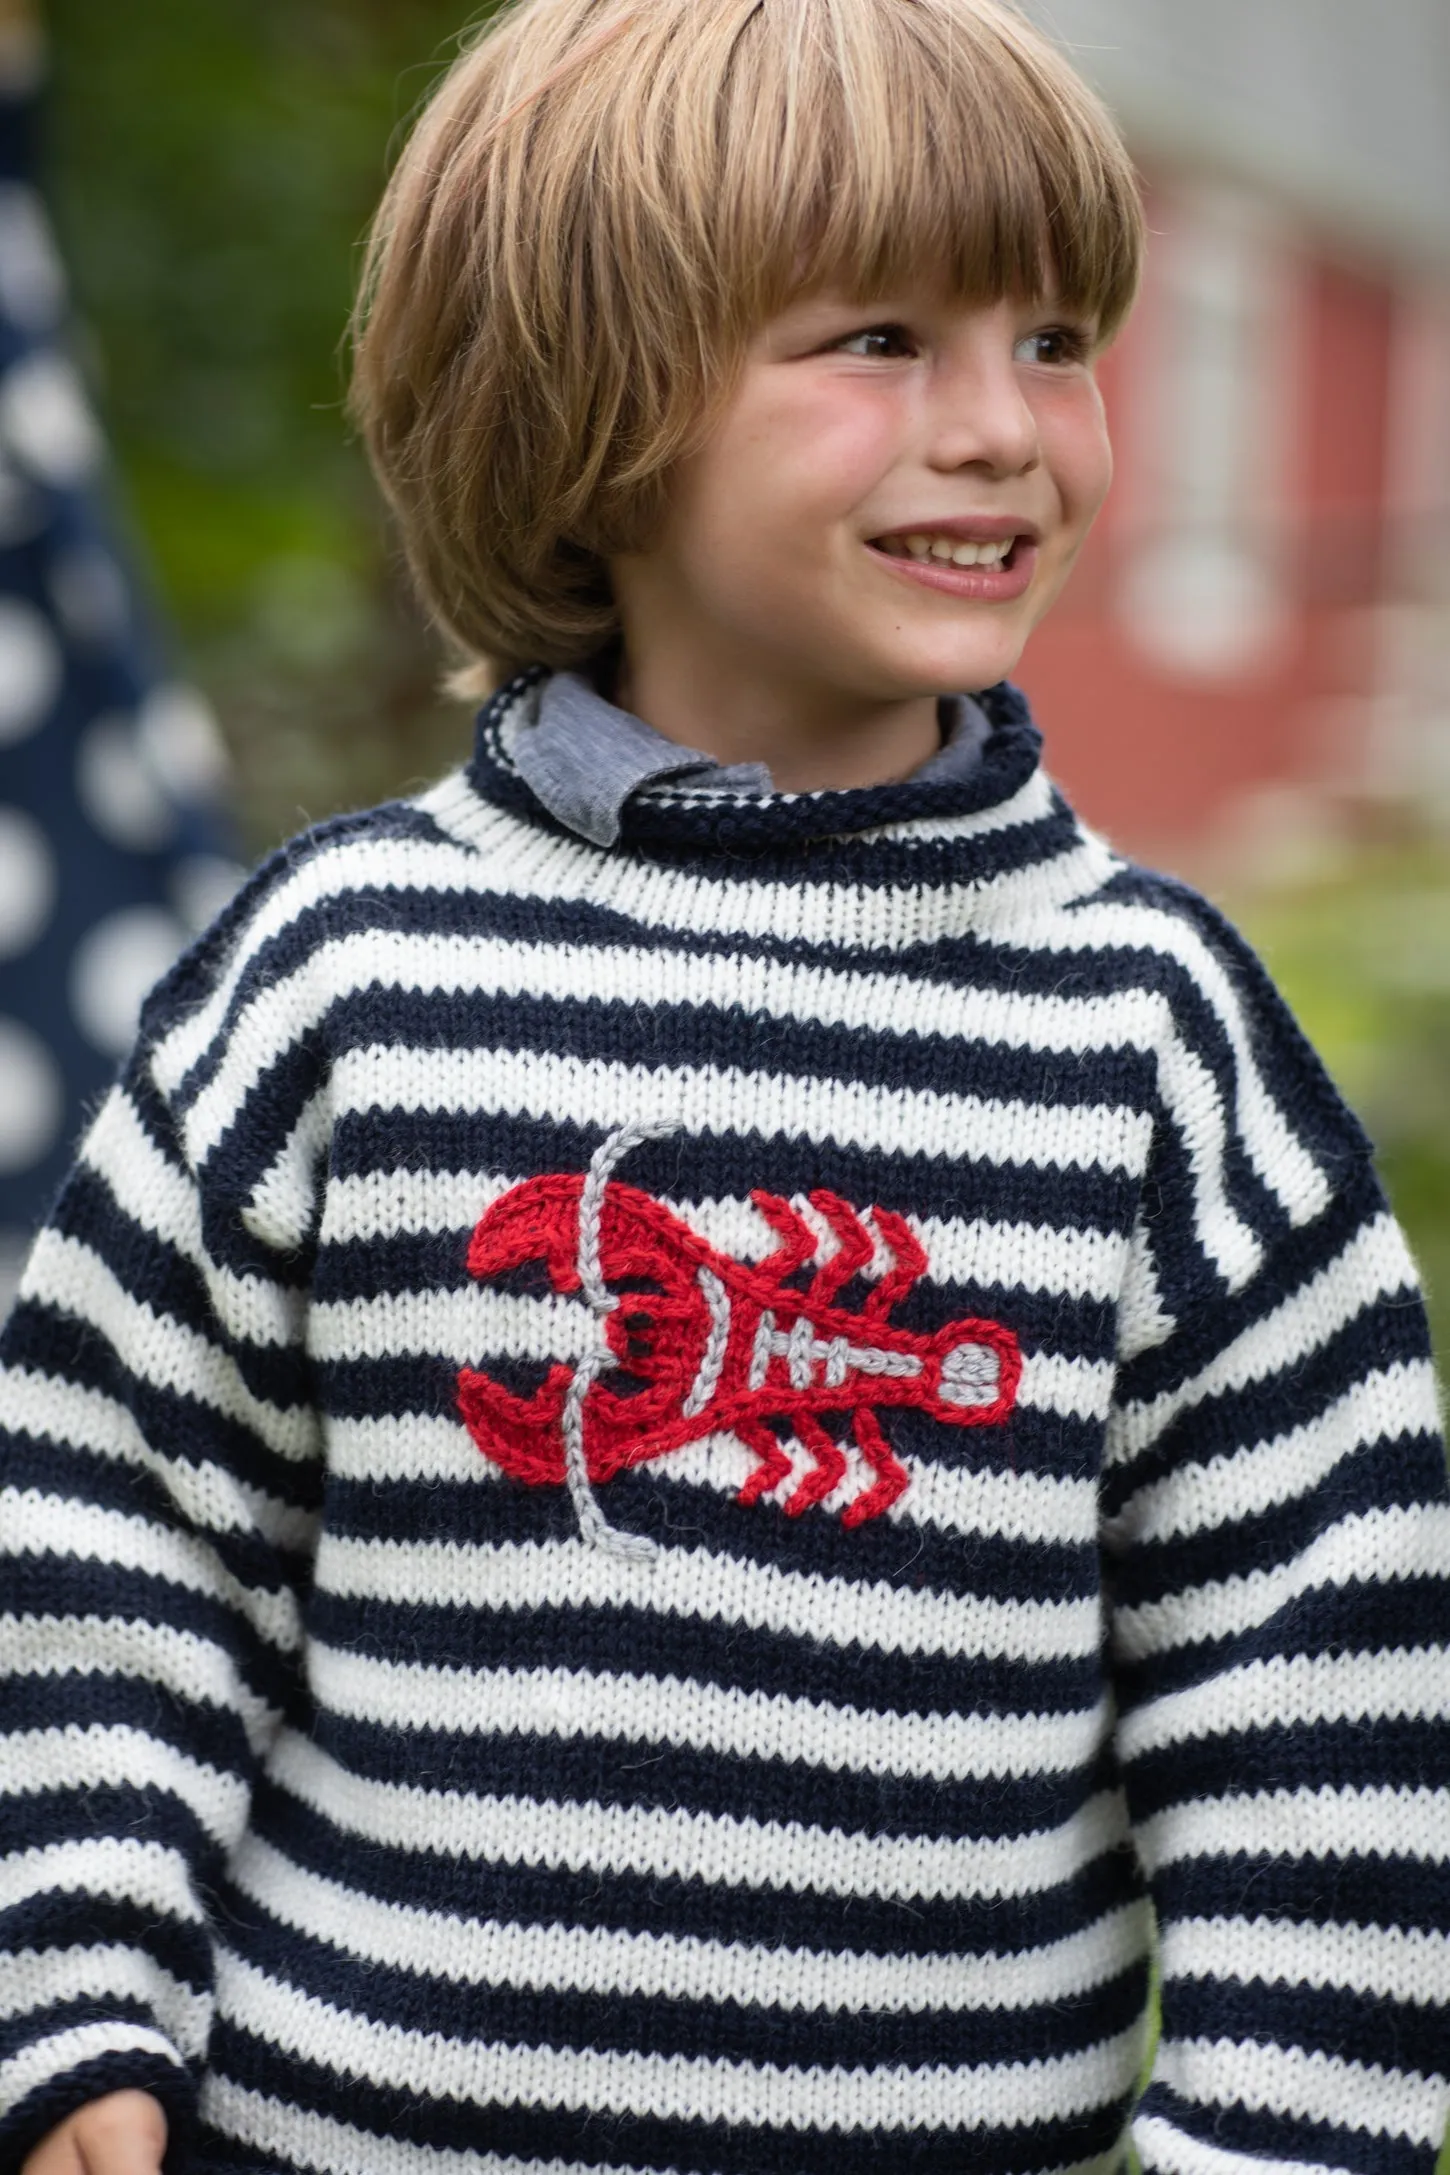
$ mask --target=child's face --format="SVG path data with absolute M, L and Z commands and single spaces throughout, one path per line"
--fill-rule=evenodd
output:
M 1059 593 L 1111 480 L 1111 453 L 1093 368 L 1092 329 L 1042 302 L 969 306 L 921 287 L 864 307 L 828 292 L 796 300 L 752 341 L 737 389 L 707 444 L 680 467 L 663 532 L 651 550 L 616 563 L 616 590 L 632 669 L 642 648 L 692 659 L 705 689 L 742 667 L 820 719 L 836 706 L 843 718 L 991 685 L 1013 669 L 1029 633 Z M 989 548 L 975 566 L 942 556 L 975 543 Z

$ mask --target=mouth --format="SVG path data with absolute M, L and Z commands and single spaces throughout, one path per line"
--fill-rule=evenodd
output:
M 1034 529 L 995 519 L 978 524 L 966 522 L 894 531 L 869 540 L 867 548 L 912 580 L 948 593 L 988 601 L 1010 601 L 1028 588 L 1037 557 L 1038 539 Z
M 970 539 L 933 531 L 913 531 L 903 534 L 893 534 L 872 540 L 872 548 L 887 555 L 924 564 L 952 565 L 958 567 L 982 566 L 997 570 L 1010 563 L 1024 538 L 1016 535 L 997 539 Z

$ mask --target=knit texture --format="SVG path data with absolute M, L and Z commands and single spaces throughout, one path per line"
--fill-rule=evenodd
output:
M 1362 1138 L 1247 947 L 1188 889 L 1125 864 L 1079 825 L 1045 776 L 1021 697 L 991 691 L 992 735 L 971 781 L 739 800 L 664 782 L 634 797 L 613 850 L 568 833 L 528 793 L 509 752 L 540 691 L 526 674 L 484 712 L 473 763 L 418 799 L 326 825 L 279 854 L 165 982 L 37 1249 L 3 1343 L 0 2092 L 7 2165 L 85 2098 L 130 2083 L 161 2095 L 195 2175 L 585 2175 L 1041 2174 L 1118 2168 L 1142 2059 L 1153 1911 L 1161 1942 L 1163 2036 L 1132 2133 L 1145 2167 L 1178 2175 L 1431 2175 L 1450 2098 L 1450 1511 L 1423 1307 Z

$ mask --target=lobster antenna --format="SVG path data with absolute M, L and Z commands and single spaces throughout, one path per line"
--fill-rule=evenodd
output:
M 608 1182 L 620 1161 L 644 1140 L 669 1135 L 678 1129 L 674 1122 L 634 1120 L 609 1133 L 595 1152 L 586 1174 L 579 1201 L 577 1268 L 585 1300 L 602 1328 L 595 1346 L 577 1365 L 567 1390 L 561 1417 L 566 1480 L 582 1538 L 591 1545 L 630 1560 L 647 1561 L 657 1554 L 657 1544 L 647 1536 L 622 1532 L 610 1526 L 593 1491 L 588 1475 L 584 1437 L 584 1401 L 595 1380 L 616 1364 L 601 1325 L 620 1301 L 604 1284 L 600 1256 L 602 1215 Z

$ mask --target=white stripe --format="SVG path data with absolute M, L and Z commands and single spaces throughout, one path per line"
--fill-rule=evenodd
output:
M 382 2135 L 324 2117 L 242 2087 L 211 2072 L 201 2082 L 202 2118 L 227 2137 L 284 2159 L 288 2164 L 317 2170 L 319 2175 L 645 2175 L 611 2158 L 608 2164 L 529 2157 L 527 2161 L 483 2149 L 475 2151 L 414 2144 L 396 2136 Z M 1043 2175 L 1121 2175 L 1121 2149 L 1089 2161 L 1043 2171 Z
M 1384 1718 L 1450 1721 L 1450 1647 L 1429 1647 L 1360 1653 L 1274 1656 L 1227 1670 L 1201 1683 L 1144 1704 L 1124 1719 L 1118 1733 L 1120 1756 L 1127 1762 L 1173 1744 L 1204 1736 L 1240 1734 L 1289 1724 L 1363 1722 Z
M 118 1618 L 88 1617 L 0 1617 L 0 1646 L 11 1674 L 36 1677 L 82 1675 L 133 1679 L 167 1686 L 189 1702 L 211 1704 L 238 1716 L 254 1749 L 266 1744 L 277 1724 L 278 1712 L 247 1687 L 234 1658 L 212 1642 L 182 1630 Z
M 1291 1370 L 1350 1321 L 1381 1298 L 1419 1287 L 1405 1238 L 1391 1215 L 1383 1214 L 1361 1229 L 1333 1262 L 1276 1308 L 1250 1325 L 1205 1368 L 1180 1386 L 1148 1401 L 1124 1405 L 1116 1423 L 1113 1456 L 1122 1461 L 1149 1448 L 1176 1415 L 1224 1392 L 1236 1391 Z
M 1305 1225 L 1328 1206 L 1331 1195 L 1327 1181 L 1265 1086 L 1237 990 L 1215 953 L 1186 919 L 1154 908 L 1098 899 L 1052 917 L 1050 929 L 1042 930 L 1043 944 L 1062 951 L 1143 949 L 1175 960 L 1185 968 L 1216 1014 L 1233 1052 L 1237 1107 L 1234 1116 L 1254 1169 L 1275 1194 L 1295 1226 Z
M 644 1878 L 695 1880 L 714 1886 L 872 1898 L 945 1901 L 1038 1894 L 1073 1878 L 1083 1867 L 1127 1841 L 1126 1816 L 1119 1793 L 1098 1795 L 1059 1828 L 997 1839 L 898 1837 L 658 1808 L 470 1795 L 374 1781 L 349 1773 L 294 1733 L 282 1732 L 268 1766 L 276 1781 L 336 1827 L 394 1850 L 443 1851 L 466 1858 Z
M 1173 1032 L 1157 1037 L 1158 1082 L 1167 1115 L 1181 1136 L 1183 1154 L 1191 1179 L 1193 1230 L 1199 1244 L 1232 1292 L 1240 1290 L 1260 1268 L 1264 1257 L 1261 1242 L 1234 1210 L 1227 1195 L 1228 1121 L 1216 1079 L 1202 1059 Z
M 796 1572 L 773 1564 L 712 1553 L 703 1547 L 666 1548 L 648 1564 L 615 1557 L 578 1539 L 475 1547 L 453 1541 L 436 1543 L 353 1539 L 324 1533 L 315 1562 L 315 1591 L 396 1604 L 526 1611 L 554 1608 L 632 1608 L 653 1616 L 765 1631 L 849 1649 L 1036 1661 L 1089 1659 L 1098 1652 L 1102 1630 L 1097 1596 L 1055 1601 L 1011 1601 L 970 1593 L 958 1595 Z
M 165 2034 L 189 2058 L 198 2058 L 204 2052 L 211 2019 L 211 1996 L 193 1991 L 143 1952 L 114 1944 L 93 1944 L 41 1951 L 14 1951 L 7 1956 L 5 1978 L 0 1984 L 0 2016 L 15 2017 L 65 2002 L 83 1999 L 133 2001 L 146 2005 Z
M 351 2071 L 377 2088 L 418 2092 L 425 2077 L 429 2096 L 474 2105 L 496 2103 L 540 2109 L 566 2109 L 804 2133 L 880 2129 L 909 2133 L 940 2127 L 1016 2126 L 1084 2113 L 1125 2092 L 1136 2072 L 1143 2034 L 1136 2028 L 1082 2052 L 1047 2060 L 958 2067 L 782 2068 L 718 2058 L 475 2042 L 386 2025 L 298 1992 L 221 1949 L 218 1959 L 217 2012 L 286 2053 L 326 2069 Z
M 1025 1351 L 1017 1402 L 1027 1408 L 1090 1420 L 1104 1419 L 1110 1410 L 1117 1372 L 1112 1361 L 1099 1362 L 1042 1351 Z
M 653 1066 L 542 1051 L 497 1048 L 417 1049 L 405 1044 L 373 1044 L 339 1057 L 334 1075 L 335 1113 L 347 1110 L 500 1112 L 611 1129 L 630 1120 L 686 1128 L 695 1135 L 786 1137 L 929 1157 L 1056 1169 L 1132 1170 L 1141 1166 L 1152 1118 L 1125 1105 L 1032 1103 L 719 1066 Z M 230 1129 L 236 1111 L 230 1084 L 220 1078 L 199 1095 L 184 1121 L 190 1151 L 201 1164 Z
M 21 1369 L 0 1369 L 0 1392 L 7 1425 L 40 1441 L 51 1441 L 144 1469 L 160 1481 L 186 1524 L 205 1532 L 228 1533 L 257 1531 L 275 1547 L 301 1551 L 309 1549 L 318 1524 L 318 1515 L 251 1487 L 214 1461 L 193 1461 L 150 1448 L 132 1415 L 124 1406 L 89 1388 Z
M 121 2022 L 81 2025 L 31 2043 L 0 2066 L 0 2106 L 12 2111 L 32 2092 L 75 2069 L 110 2054 L 159 2054 L 180 2068 L 184 2066 L 182 2054 L 160 2033 L 132 2023 Z
M 1263 1625 L 1305 1595 L 1322 1588 L 1342 1589 L 1369 1581 L 1443 1578 L 1450 1555 L 1450 1504 L 1378 1510 L 1346 1519 L 1318 1536 L 1299 1556 L 1281 1564 L 1185 1590 L 1164 1600 L 1119 1610 L 1114 1621 L 1115 1649 L 1133 1660 L 1180 1645 L 1228 1638 Z
M 1155 2064 L 1155 2075 L 1187 2099 L 1205 2106 L 1231 2105 L 1270 2110 L 1277 2117 L 1408 2139 L 1433 2151 L 1442 2144 L 1450 2101 L 1443 2080 L 1413 2072 L 1339 2059 L 1322 2051 L 1241 2041 L 1162 2041 Z
M 305 1871 L 259 1839 L 245 1843 L 231 1871 L 234 1881 L 254 1902 L 298 1933 L 368 1962 L 473 1985 L 710 2003 L 732 2002 L 790 2011 L 907 2013 L 1017 2010 L 1070 2000 L 1146 1959 L 1151 1939 L 1146 1905 L 1127 1905 L 1061 1941 L 1019 1953 L 942 1956 L 857 1954 L 616 1931 L 604 1928 L 467 1919 L 379 1901 L 365 1893 Z
M 1093 1481 L 1062 1476 L 927 1464 L 908 1456 L 901 1459 L 910 1476 L 910 1487 L 885 1514 L 896 1524 L 928 1526 L 963 1534 L 993 1534 L 1032 1545 L 1086 1546 L 1096 1542 L 1097 1498 Z
M 184 1802 L 202 1827 L 221 1844 L 229 1848 L 243 1829 L 250 1793 L 243 1779 L 181 1753 L 173 1745 L 126 1726 L 94 1725 L 83 1729 L 67 1726 L 12 1733 L 2 1739 L 6 1751 L 5 1796 L 60 1790 L 86 1791 L 106 1788 L 165 1789 Z
M 1104 1526 L 1108 1541 L 1120 1547 L 1164 1541 L 1250 1519 L 1313 1491 L 1344 1459 L 1375 1442 L 1438 1430 L 1435 1374 L 1430 1361 L 1412 1361 L 1371 1372 L 1313 1418 L 1269 1440 L 1198 1463 L 1185 1463 L 1177 1471 L 1138 1490 Z
M 100 1175 L 121 1212 L 132 1222 L 175 1248 L 202 1278 L 216 1312 L 232 1337 L 265 1349 L 297 1343 L 300 1294 L 262 1276 L 238 1274 L 211 1261 L 202 1240 L 199 1195 L 186 1176 L 159 1151 L 124 1090 L 118 1086 L 108 1098 L 80 1150 L 80 1160 Z
M 1241 2154 L 1207 2143 L 1178 2129 L 1159 2116 L 1138 2115 L 1131 2132 L 1145 2175 L 1269 2175 L 1263 2156 Z M 1343 2168 L 1330 2168 L 1324 2164 L 1274 2159 L 1271 2175 L 1345 2175 Z
M 1359 1995 L 1439 2009 L 1450 2007 L 1450 1937 L 1438 1930 L 1330 1922 L 1317 1924 L 1243 1917 L 1168 1922 L 1162 1930 L 1162 1966 L 1165 1979 L 1206 1978 L 1242 1983 L 1256 1979 L 1271 1984 L 1347 1989 Z
M 1238 1794 L 1180 1804 L 1152 1817 L 1135 1830 L 1135 1843 L 1148 1871 L 1193 1857 L 1265 1856 L 1292 1861 L 1323 1857 L 1403 1857 L 1435 1864 L 1450 1864 L 1450 1790 L 1385 1786 L 1362 1790 L 1325 1788 Z
M 1115 1298 L 1123 1279 L 1126 1247 L 1122 1233 L 1082 1228 L 910 1215 L 906 1219 L 928 1253 L 927 1281 L 941 1284 L 992 1286 L 1100 1300 Z M 320 1237 L 324 1245 L 356 1243 L 381 1236 L 466 1234 L 491 1204 L 519 1182 L 519 1174 L 398 1169 L 338 1177 L 329 1183 Z M 661 1203 L 727 1256 L 753 1266 L 780 1243 L 751 1201 L 737 1197 L 695 1199 L 661 1194 Z
M 197 1332 L 152 1308 L 126 1290 L 102 1260 L 82 1243 L 47 1227 L 40 1232 L 32 1257 L 29 1287 L 31 1294 L 96 1327 L 134 1373 L 149 1384 L 189 1397 L 252 1429 L 263 1443 L 280 1456 L 301 1461 L 315 1454 L 317 1420 L 309 1409 L 279 1407 L 252 1394 L 229 1355 Z
M 262 1638 L 285 1653 L 300 1648 L 302 1636 L 297 1600 L 290 1588 L 275 1592 L 245 1586 L 226 1570 L 208 1541 L 147 1519 L 30 1490 L 19 1492 L 0 1490 L 0 1560 L 12 1555 L 48 1556 L 104 1564 L 117 1570 L 138 1572 L 211 1597 L 247 1619 Z
M 17 1852 L 0 1861 L 0 1908 L 11 1909 L 37 1896 L 70 1892 L 131 1902 L 153 1913 L 193 1924 L 204 1922 L 204 1912 L 192 1886 L 189 1868 L 179 1853 L 161 1844 L 128 1838 L 98 1838 Z
M 429 1728 L 464 1734 L 614 1739 L 695 1749 L 737 1758 L 785 1760 L 837 1771 L 929 1778 L 941 1781 L 1068 1772 L 1088 1764 L 1102 1747 L 1108 1704 L 1060 1715 L 886 1713 L 686 1679 L 567 1669 L 469 1669 L 389 1663 L 313 1641 L 308 1648 L 308 1680 L 319 1708 L 380 1727 Z
M 334 1115 L 330 1082 L 326 1082 L 302 1106 L 272 1161 L 254 1186 L 240 1218 L 250 1233 L 276 1252 L 289 1255 L 302 1247 L 312 1227 L 323 1191 L 324 1166 Z

